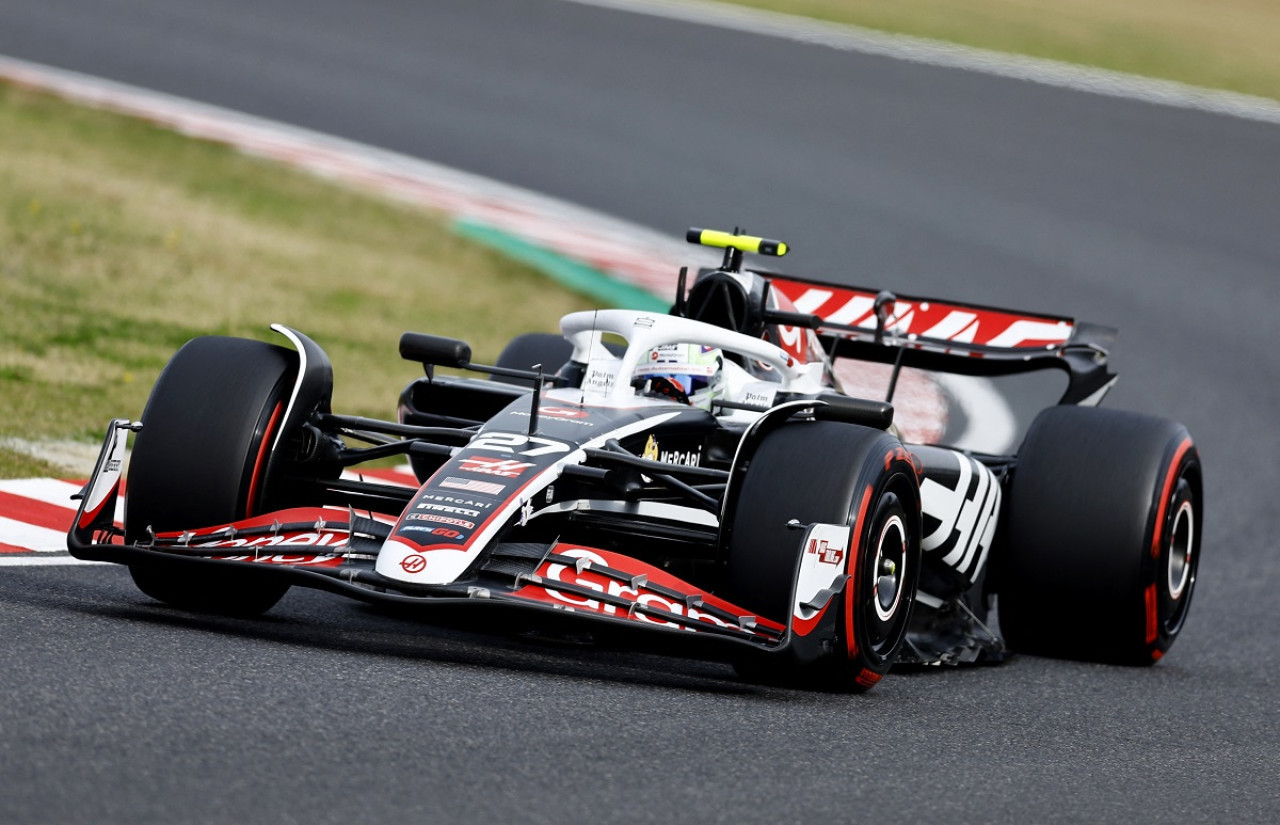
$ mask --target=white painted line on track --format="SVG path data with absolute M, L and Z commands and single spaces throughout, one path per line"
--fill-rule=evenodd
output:
M 67 551 L 67 533 L 14 519 L 0 516 L 0 538 L 4 543 L 24 548 L 38 553 Z M 68 527 L 70 527 L 72 513 L 68 517 Z
M 85 566 L 112 565 L 108 562 L 90 561 L 78 559 L 70 556 L 19 556 L 7 557 L 0 554 L 0 567 L 40 567 L 63 566 Z
M 574 3 L 683 21 L 939 67 L 968 71 L 1100 95 L 1271 123 L 1280 125 L 1280 101 L 1039 58 L 1009 54 L 911 36 L 891 34 L 870 29 L 703 0 L 565 0 Z
M 81 486 L 70 482 L 47 478 L 35 479 L 0 480 L 0 492 L 8 493 L 55 506 L 65 507 L 72 513 L 78 506 L 78 502 L 71 499 L 72 495 L 81 492 Z

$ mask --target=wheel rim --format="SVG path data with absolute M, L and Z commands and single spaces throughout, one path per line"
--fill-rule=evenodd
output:
M 874 543 L 874 552 L 867 552 L 861 587 L 862 597 L 858 611 L 862 628 L 861 636 L 871 661 L 885 663 L 894 655 L 904 636 L 907 617 L 914 590 L 912 553 L 916 546 L 901 502 L 895 493 L 889 492 L 882 499 L 870 538 Z
M 903 578 L 907 571 L 907 542 L 905 525 L 899 515 L 895 514 L 883 524 L 879 535 L 874 565 L 873 606 L 880 622 L 888 622 L 892 620 L 901 602 Z
M 1162 635 L 1170 640 L 1179 632 L 1187 614 L 1196 579 L 1198 534 L 1196 496 L 1184 471 L 1174 488 L 1167 524 L 1167 535 L 1162 560 L 1164 590 L 1159 599 L 1159 615 Z
M 1183 500 L 1175 513 L 1170 539 L 1167 564 L 1167 582 L 1169 599 L 1176 601 L 1181 598 L 1190 583 L 1193 569 L 1193 553 L 1195 534 L 1195 518 L 1192 503 L 1188 500 Z

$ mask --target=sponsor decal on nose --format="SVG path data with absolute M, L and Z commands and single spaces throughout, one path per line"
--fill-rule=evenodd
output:
M 482 456 L 475 456 L 462 459 L 459 468 L 466 472 L 497 476 L 507 478 L 518 478 L 527 470 L 533 467 L 532 463 L 522 462 L 511 459 L 501 459 L 496 457 Z
M 498 483 L 454 477 L 446 477 L 439 483 L 439 487 L 486 495 L 499 496 L 505 491 L 505 485 Z

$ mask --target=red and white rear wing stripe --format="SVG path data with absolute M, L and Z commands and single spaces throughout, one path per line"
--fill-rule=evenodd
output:
M 1069 342 L 1076 324 L 1070 319 L 904 296 L 899 296 L 891 307 L 885 326 L 886 332 L 901 338 L 965 345 L 976 348 L 1043 351 L 1057 349 Z M 862 338 L 861 331 L 874 332 L 876 327 L 875 291 L 792 280 L 776 276 L 771 279 L 772 287 L 790 300 L 798 312 L 819 315 L 827 323 L 818 330 L 824 334 Z

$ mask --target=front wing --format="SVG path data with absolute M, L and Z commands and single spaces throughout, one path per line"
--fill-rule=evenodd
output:
M 599 548 L 567 543 L 498 543 L 464 579 L 450 584 L 413 584 L 385 577 L 373 569 L 377 554 L 393 526 L 390 522 L 334 507 L 293 508 L 221 526 L 148 535 L 146 539 L 127 544 L 113 517 L 119 495 L 125 442 L 133 424 L 118 419 L 112 423 L 68 537 L 69 551 L 79 559 L 127 564 L 163 564 L 195 574 L 211 565 L 253 570 L 255 575 L 283 576 L 291 584 L 330 591 L 366 602 L 416 606 L 427 617 L 456 613 L 471 615 L 463 607 L 484 608 L 497 618 L 496 629 L 522 630 L 540 624 L 589 623 L 595 635 L 673 654 L 731 659 L 745 651 L 789 655 L 802 663 L 821 653 L 815 641 L 836 634 L 837 593 L 827 588 L 820 606 L 812 593 L 793 594 L 794 613 L 787 626 L 756 615 L 640 560 Z M 814 628 L 815 611 L 831 626 Z M 815 524 L 811 531 L 833 527 Z

